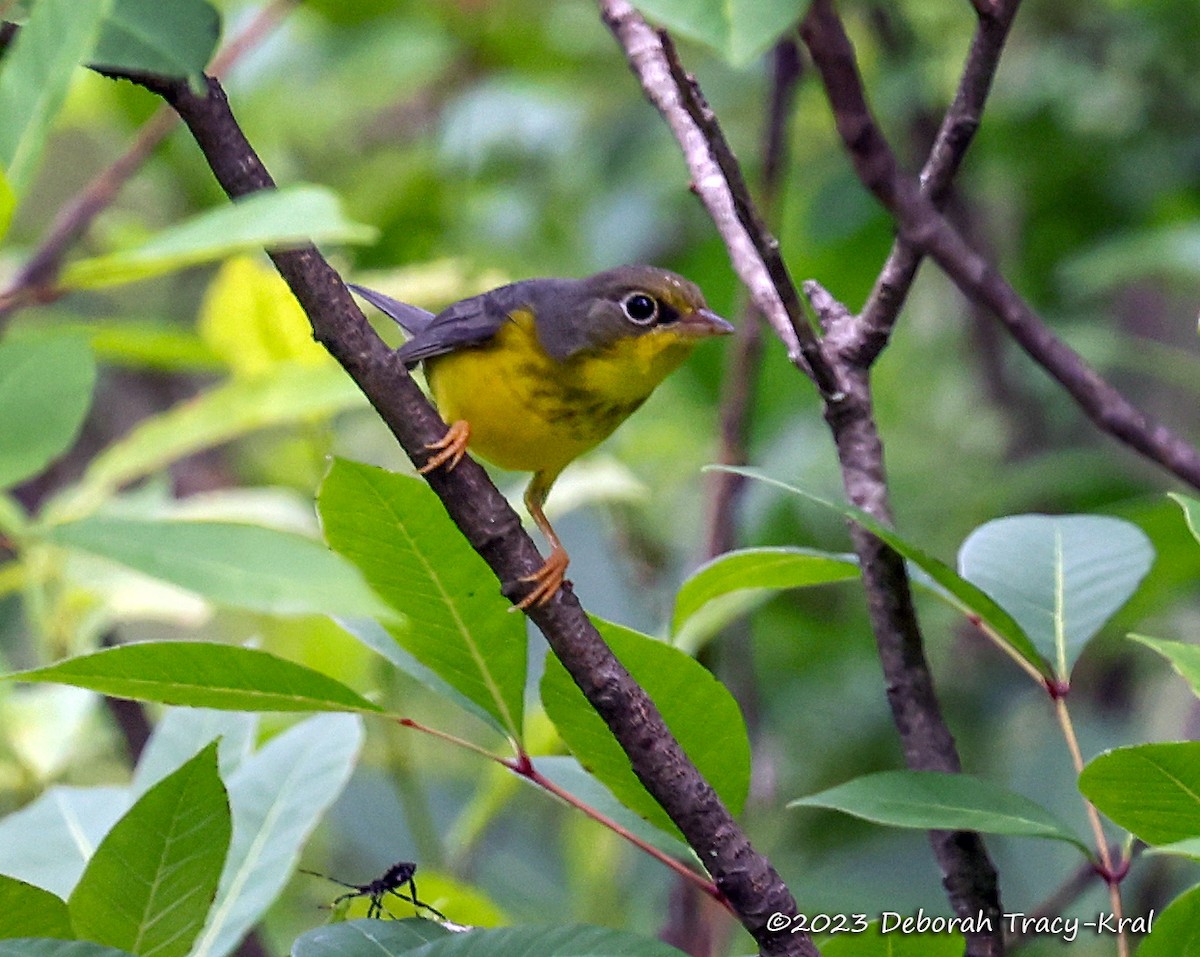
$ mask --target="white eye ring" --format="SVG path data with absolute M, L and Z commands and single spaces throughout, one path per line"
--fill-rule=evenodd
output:
M 630 321 L 638 325 L 649 325 L 655 322 L 659 315 L 659 304 L 656 298 L 642 291 L 634 291 L 624 297 L 621 301 L 621 307 L 624 314 Z

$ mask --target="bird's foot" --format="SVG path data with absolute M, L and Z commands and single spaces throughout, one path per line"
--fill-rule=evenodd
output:
M 539 607 L 547 603 L 562 586 L 569 561 L 567 553 L 560 545 L 556 545 L 544 563 L 534 574 L 523 577 L 518 581 L 532 583 L 534 586 L 528 594 L 513 606 L 511 610 L 525 610 L 531 607 Z
M 427 445 L 426 449 L 433 453 L 425 463 L 417 470 L 421 474 L 425 474 L 447 463 L 447 471 L 452 470 L 460 463 L 466 452 L 470 434 L 469 422 L 460 419 L 451 424 L 441 439 Z

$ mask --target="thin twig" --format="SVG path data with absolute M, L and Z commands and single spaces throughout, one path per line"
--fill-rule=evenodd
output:
M 951 185 L 980 124 L 983 110 L 1020 0 L 999 0 L 989 14 L 980 17 L 964 66 L 954 100 L 944 116 L 920 176 L 921 189 L 939 209 L 944 204 Z M 870 365 L 885 345 L 917 273 L 922 257 L 922 252 L 904 236 L 897 236 L 870 296 L 855 325 L 853 343 L 847 351 L 860 363 Z
M 933 258 L 967 297 L 982 304 L 995 314 L 1025 351 L 1065 388 L 1095 425 L 1192 486 L 1200 490 L 1200 451 L 1132 404 L 1054 334 L 1000 273 L 970 246 L 913 179 L 903 175 L 868 106 L 852 46 L 830 0 L 815 0 L 801 32 L 821 75 L 835 115 L 836 125 L 861 181 L 893 215 L 904 238 Z
M 1120 892 L 1120 882 L 1126 868 L 1114 868 L 1114 862 L 1098 811 L 1090 801 L 1084 799 L 1085 810 L 1092 830 L 1102 868 L 1102 873 L 1108 888 L 1112 913 L 1118 928 L 1117 939 L 1118 957 L 1128 957 L 1129 951 L 1128 936 L 1122 926 L 1123 907 Z M 1083 758 L 1070 716 L 1065 693 L 1059 692 L 1054 695 L 1055 713 L 1071 756 L 1076 775 L 1082 774 L 1084 767 Z

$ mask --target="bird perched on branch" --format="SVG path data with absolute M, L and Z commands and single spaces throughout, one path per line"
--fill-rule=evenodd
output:
M 423 361 L 428 384 L 441 415 L 451 423 L 444 437 L 428 447 L 431 454 L 419 471 L 456 467 L 468 448 L 501 468 L 534 473 L 523 499 L 529 512 L 552 548 L 540 570 L 524 579 L 533 587 L 515 606 L 524 609 L 547 602 L 560 588 L 570 559 L 542 509 L 552 485 L 567 464 L 605 439 L 646 400 L 657 385 L 686 359 L 700 339 L 732 332 L 733 326 L 709 310 L 698 286 L 669 271 L 632 264 L 580 279 L 539 278 L 521 281 L 455 303 L 436 315 L 358 285 L 350 287 L 412 335 L 396 354 L 410 367 Z

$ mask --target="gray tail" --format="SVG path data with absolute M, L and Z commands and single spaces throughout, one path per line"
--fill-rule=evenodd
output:
M 428 311 L 385 295 L 379 292 L 353 284 L 347 284 L 348 287 L 393 320 L 411 335 L 416 335 L 428 328 L 434 318 L 434 314 Z

